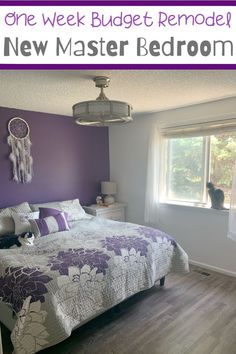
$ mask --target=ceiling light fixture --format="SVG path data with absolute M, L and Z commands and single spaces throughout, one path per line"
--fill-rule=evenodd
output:
M 110 82 L 110 78 L 103 76 L 98 76 L 93 79 L 95 86 L 101 89 L 100 93 L 96 100 L 85 101 L 77 103 L 72 107 L 73 111 L 73 117 L 75 118 L 75 122 L 80 125 L 91 126 L 105 126 L 113 124 L 121 124 L 131 122 L 133 119 L 131 115 L 132 107 L 129 103 L 113 100 L 109 100 L 104 93 L 104 88 L 108 87 Z

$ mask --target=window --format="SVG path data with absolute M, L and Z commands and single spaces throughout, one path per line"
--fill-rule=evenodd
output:
M 230 202 L 233 172 L 236 156 L 236 131 L 231 132 L 222 130 L 222 134 L 218 128 L 216 134 L 198 136 L 200 135 L 194 136 L 179 136 L 170 137 L 166 136 L 165 153 L 165 169 L 163 172 L 163 191 L 162 200 L 166 202 L 180 203 L 203 206 L 210 206 L 210 201 L 206 186 L 207 182 L 210 181 L 225 192 L 225 207 L 229 206 Z

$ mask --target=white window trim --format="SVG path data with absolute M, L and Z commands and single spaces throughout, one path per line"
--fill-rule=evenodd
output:
M 182 134 L 187 137 L 187 130 L 192 132 L 189 136 L 195 136 L 197 130 L 200 134 L 196 134 L 202 136 L 203 136 L 202 132 L 205 130 L 213 131 L 212 135 L 217 134 L 214 132 L 219 129 L 222 131 L 223 126 L 227 131 L 231 131 L 234 126 L 236 129 L 236 111 L 228 114 L 224 114 L 211 116 L 206 116 L 201 118 L 181 121 L 177 122 L 171 124 L 161 123 L 159 127 L 160 133 L 164 138 L 172 136 L 173 137 L 181 137 L 181 133 Z M 209 132 L 204 135 L 211 135 Z
M 179 123 L 179 125 L 167 126 L 161 128 L 160 131 L 163 138 L 164 149 L 164 153 L 162 156 L 161 165 L 165 167 L 162 169 L 159 183 L 160 187 L 160 205 L 173 205 L 182 207 L 191 207 L 200 208 L 204 210 L 212 210 L 206 186 L 206 184 L 209 180 L 210 176 L 210 155 L 209 151 L 210 147 L 210 135 L 215 135 L 228 132 L 236 131 L 236 113 L 234 113 L 229 115 L 214 117 L 216 119 L 209 119 L 208 121 L 194 122 L 189 122 L 189 125 L 185 122 Z M 167 145 L 169 140 L 172 138 L 181 138 L 194 137 L 196 136 L 205 136 L 205 168 L 203 199 L 206 202 L 202 202 L 185 201 L 170 199 L 167 198 L 168 175 L 167 171 L 169 162 L 169 158 L 168 153 L 169 149 Z M 218 210 L 218 212 L 226 211 L 228 210 Z
M 191 203 L 187 204 L 178 203 L 164 202 L 160 202 L 160 208 L 171 209 L 175 209 L 179 210 L 183 209 L 188 210 L 194 210 L 199 211 L 204 213 L 208 212 L 212 214 L 220 215 L 224 215 L 228 216 L 229 212 L 229 209 L 219 210 L 211 208 L 211 206 L 210 205 L 206 206 L 195 205 L 191 205 Z

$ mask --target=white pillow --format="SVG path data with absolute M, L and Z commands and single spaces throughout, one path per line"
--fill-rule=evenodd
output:
M 42 203 L 34 204 L 30 204 L 31 210 L 32 211 L 39 211 L 39 207 L 49 208 L 58 209 L 56 210 L 61 210 L 59 204 L 61 202 L 50 202 L 46 203 Z
M 18 235 L 23 233 L 24 232 L 32 231 L 31 230 L 31 226 L 29 220 L 32 219 L 38 219 L 39 217 L 39 211 L 35 211 L 37 212 L 23 213 L 13 213 L 12 217 L 13 217 L 15 225 L 15 234 Z
M 59 204 L 60 209 L 64 212 L 67 213 L 67 220 L 70 221 L 75 221 L 80 220 L 86 218 L 86 214 L 84 210 L 80 204 L 79 199 L 75 199 L 73 200 L 69 200 L 61 202 Z
M 30 206 L 29 206 L 28 202 L 24 202 L 18 205 L 2 209 L 0 209 L 0 236 L 4 235 L 8 235 L 14 233 L 15 226 L 14 223 L 12 216 L 13 213 L 21 213 L 19 212 L 27 213 L 31 212 Z

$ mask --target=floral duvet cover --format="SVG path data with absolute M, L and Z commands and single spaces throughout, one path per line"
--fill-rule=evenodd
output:
M 188 272 L 188 257 L 181 247 L 176 243 L 174 239 L 159 230 L 134 224 L 111 221 L 100 218 L 94 218 L 73 223 L 70 231 L 56 233 L 37 239 L 32 247 L 7 250 L 0 250 L 0 301 L 11 305 L 16 315 L 16 322 L 11 337 L 14 348 L 16 354 L 32 354 L 57 343 L 70 336 L 72 330 L 136 293 L 142 290 L 150 288 L 161 278 L 171 271 Z

